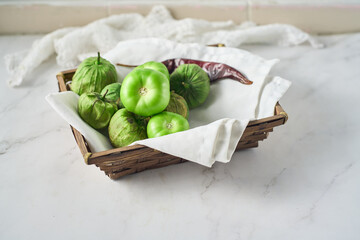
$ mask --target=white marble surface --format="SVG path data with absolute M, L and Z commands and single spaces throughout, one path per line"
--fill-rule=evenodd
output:
M 45 63 L 34 75 L 33 80 L 16 89 L 9 89 L 6 84 L 7 75 L 3 62 L 3 56 L 8 53 L 28 48 L 38 36 L 0 36 L 0 71 L 2 78 L 0 82 L 0 186 L 0 239 L 199 239 L 327 239 L 359 239 L 360 231 L 360 125 L 360 116 L 358 104 L 360 100 L 360 34 L 320 37 L 328 46 L 324 49 L 314 49 L 307 45 L 290 48 L 267 46 L 246 46 L 245 48 L 266 58 L 280 58 L 281 62 L 273 69 L 273 73 L 293 81 L 293 85 L 280 103 L 291 117 L 285 126 L 278 127 L 258 148 L 235 153 L 231 162 L 227 164 L 216 163 L 211 170 L 193 163 L 182 164 L 132 175 L 117 181 L 110 180 L 97 167 L 85 165 L 68 125 L 49 107 L 44 98 L 47 93 L 57 91 L 56 73 L 63 69 L 55 65 L 54 58 Z

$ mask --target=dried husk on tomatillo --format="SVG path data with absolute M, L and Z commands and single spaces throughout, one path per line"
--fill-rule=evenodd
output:
M 95 129 L 103 129 L 107 127 L 112 117 L 118 109 L 116 104 L 108 101 L 104 97 L 106 95 L 101 95 L 98 93 L 83 93 L 80 97 L 78 103 L 78 112 L 82 119 Z
M 86 59 L 80 64 L 73 77 L 72 82 L 70 86 L 71 90 L 80 95 L 87 92 L 96 92 L 100 93 L 103 88 L 107 85 L 117 82 L 117 73 L 114 65 L 105 59 L 100 57 L 100 55 L 98 52 L 98 57 L 91 57 Z
M 107 92 L 105 99 L 109 101 L 109 102 L 113 102 L 117 105 L 119 109 L 124 107 L 121 101 L 120 96 L 121 83 L 113 83 L 104 87 L 100 94 L 103 95 Z
M 202 68 L 195 64 L 183 64 L 178 67 L 170 76 L 170 89 L 174 91 L 185 99 L 190 109 L 192 109 L 204 103 L 207 98 L 209 94 L 210 88 L 210 80 L 206 72 Z
M 165 110 L 166 111 L 176 113 L 182 116 L 187 119 L 188 119 L 189 115 L 189 108 L 187 103 L 185 99 L 181 96 L 175 93 L 176 92 L 171 92 L 170 96 L 170 100 L 168 105 Z
M 109 124 L 108 131 L 109 137 L 111 142 L 114 147 L 121 147 L 126 146 L 136 141 L 141 140 L 147 138 L 146 127 L 146 121 L 145 119 L 130 112 L 124 108 L 122 108 L 115 113 L 112 118 Z

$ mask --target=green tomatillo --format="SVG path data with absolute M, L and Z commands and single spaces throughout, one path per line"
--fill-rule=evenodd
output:
M 113 102 L 117 105 L 119 109 L 124 107 L 121 101 L 120 96 L 121 83 L 113 83 L 104 87 L 100 94 L 103 95 L 107 92 L 105 99 L 109 101 L 109 102 Z
M 111 119 L 114 114 L 118 109 L 116 103 L 108 102 L 105 98 L 106 93 L 103 95 L 94 92 L 92 93 L 83 93 L 80 97 L 78 101 L 78 111 L 81 118 L 91 126 L 96 129 L 102 129 L 107 127 Z
M 182 64 L 171 74 L 170 79 L 171 90 L 173 90 L 185 99 L 190 109 L 192 109 L 204 103 L 208 96 L 210 91 L 210 80 L 206 72 L 202 68 L 195 64 Z
M 168 80 L 165 75 L 155 70 L 149 69 L 135 69 L 129 73 L 122 82 L 122 86 L 120 92 L 120 97 L 123 104 L 125 108 L 129 111 L 141 116 L 147 117 L 158 113 L 164 110 L 167 106 L 169 102 L 170 98 L 170 85 Z
M 124 108 L 122 108 L 115 113 L 112 118 L 109 124 L 108 131 L 109 137 L 111 142 L 114 147 L 121 147 L 129 145 L 135 141 L 140 140 L 147 138 L 146 129 L 146 121 L 142 118 L 140 118 L 134 114 L 130 112 Z
M 105 59 L 100 57 L 100 52 L 97 57 L 90 57 L 84 60 L 79 66 L 76 71 L 74 75 L 70 86 L 71 90 L 79 95 L 88 92 L 96 92 L 100 93 L 101 91 L 106 85 L 117 82 L 117 73 L 114 65 Z
M 172 91 L 170 96 L 170 100 L 168 105 L 165 110 L 165 111 L 172 112 L 179 114 L 188 119 L 189 115 L 189 108 L 187 103 L 183 97 L 179 95 Z
M 164 111 L 152 117 L 149 121 L 147 125 L 147 134 L 149 138 L 152 138 L 170 134 L 186 130 L 190 129 L 189 128 L 189 124 L 187 120 L 182 116 L 178 114 Z
M 150 61 L 149 61 L 135 68 L 138 69 L 152 69 L 158 71 L 162 73 L 169 79 L 170 76 L 167 68 L 164 64 L 160 62 Z

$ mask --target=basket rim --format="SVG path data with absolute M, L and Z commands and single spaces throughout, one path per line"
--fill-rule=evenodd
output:
M 149 147 L 139 144 L 117 148 L 112 149 L 104 151 L 92 153 L 83 135 L 70 125 L 75 138 L 78 145 L 82 154 L 86 164 L 96 164 L 97 161 L 106 157 L 113 154 L 120 154 L 125 152 L 132 151 L 140 149 L 147 148 L 158 151 Z M 249 121 L 245 131 L 251 131 L 251 127 L 255 127 L 265 123 L 269 124 L 273 123 L 274 126 L 285 124 L 288 119 L 288 115 L 287 114 L 279 103 L 278 101 L 274 110 L 274 116 Z M 58 83 L 59 92 L 63 92 L 68 91 L 65 80 L 70 78 L 66 76 L 71 74 L 71 78 L 77 69 L 70 69 L 63 71 L 59 72 L 56 76 Z

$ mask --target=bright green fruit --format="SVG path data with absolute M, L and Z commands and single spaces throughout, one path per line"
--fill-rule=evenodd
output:
M 135 69 L 128 74 L 122 82 L 122 86 L 120 92 L 120 97 L 123 104 L 125 108 L 129 111 L 141 116 L 151 116 L 160 112 L 164 110 L 167 106 L 169 102 L 170 98 L 170 89 L 169 82 L 165 76 L 165 75 L 155 70 L 149 69 Z
M 108 126 L 111 118 L 117 110 L 116 104 L 109 102 L 105 100 L 104 95 L 100 95 L 99 93 L 83 93 L 80 97 L 78 101 L 78 111 L 81 118 L 91 126 L 96 129 L 102 129 Z
M 140 118 L 134 114 L 130 112 L 124 108 L 122 108 L 115 113 L 112 118 L 109 125 L 108 129 L 109 137 L 111 142 L 114 147 L 121 147 L 126 146 L 138 140 L 141 140 L 147 138 L 146 129 L 146 124 L 145 120 Z
M 152 117 L 149 121 L 147 127 L 147 134 L 149 138 L 152 138 L 170 134 L 186 130 L 190 129 L 189 128 L 189 124 L 187 120 L 182 116 L 178 114 L 164 111 Z
M 107 85 L 117 82 L 117 75 L 115 67 L 108 61 L 103 58 L 101 58 L 99 52 L 97 57 L 91 57 L 86 59 L 80 64 L 73 77 L 72 82 L 70 86 L 71 90 L 80 95 L 87 92 L 96 92 L 100 93 L 103 88 Z
M 170 76 L 167 68 L 164 64 L 160 62 L 150 61 L 151 62 L 147 62 L 135 68 L 138 69 L 144 69 L 144 68 L 148 69 L 152 69 L 158 71 L 162 73 L 169 79 Z
M 206 72 L 202 68 L 195 64 L 183 64 L 178 67 L 170 76 L 170 82 L 171 90 L 173 90 L 185 99 L 190 109 L 194 108 L 205 102 L 205 101 L 209 94 L 210 88 L 210 80 Z

